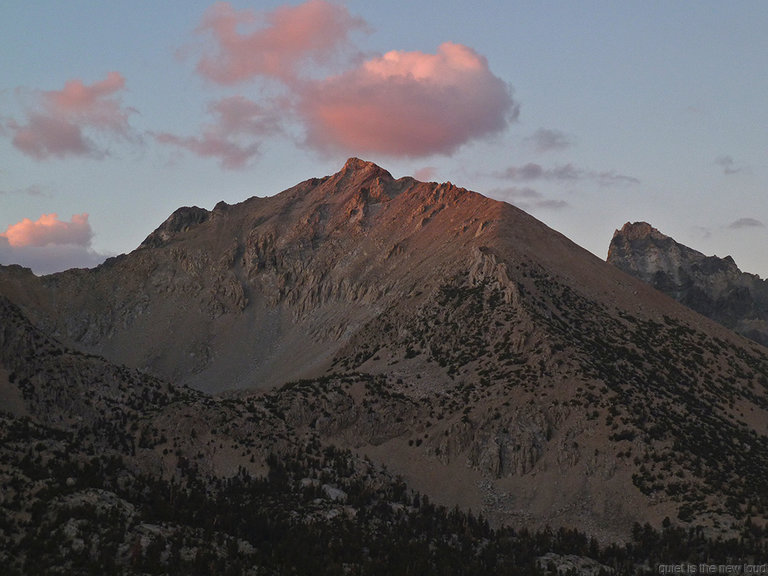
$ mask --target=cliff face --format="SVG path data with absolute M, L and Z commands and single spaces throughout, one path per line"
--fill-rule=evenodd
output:
M 768 345 L 768 282 L 755 275 L 742 272 L 731 257 L 720 258 L 703 254 L 679 243 L 644 222 L 625 224 L 622 229 L 616 231 L 610 245 L 607 261 L 622 270 L 640 279 L 685 305 L 735 331 L 764 345 Z

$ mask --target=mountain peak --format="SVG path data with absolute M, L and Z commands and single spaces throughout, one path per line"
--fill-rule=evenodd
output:
M 616 231 L 610 244 L 607 261 L 628 273 L 642 280 L 696 311 L 764 345 L 768 345 L 768 284 L 757 276 L 742 272 L 731 257 L 707 256 L 668 237 L 645 222 L 631 224 L 627 223 L 620 231 Z
M 337 175 L 343 178 L 350 178 L 356 182 L 360 181 L 373 180 L 380 178 L 384 181 L 393 181 L 394 179 L 388 171 L 372 162 L 363 160 L 356 157 L 351 157 L 346 162 L 342 169 Z
M 659 240 L 664 240 L 670 238 L 646 222 L 636 222 L 632 223 L 628 222 L 619 230 L 616 230 L 613 237 L 614 239 L 622 237 L 629 241 L 648 239 Z
M 353 157 L 348 159 L 340 171 L 323 180 L 323 185 L 317 189 L 324 195 L 330 194 L 334 196 L 339 195 L 346 197 L 360 197 L 366 202 L 370 199 L 381 201 L 391 198 L 399 192 L 399 187 L 392 185 L 396 181 L 389 172 L 372 162 Z
M 372 162 L 355 157 L 350 157 L 346 162 L 342 169 L 342 173 L 364 171 L 379 171 L 386 172 L 384 169 Z
M 190 207 L 182 207 L 173 212 L 166 220 L 143 241 L 139 247 L 140 248 L 156 247 L 162 245 L 177 233 L 187 230 L 191 227 L 206 221 L 211 214 L 208 210 L 194 206 Z

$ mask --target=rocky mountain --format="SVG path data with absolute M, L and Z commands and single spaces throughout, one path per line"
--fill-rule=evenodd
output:
M 6 270 L 0 284 L 38 325 L 76 347 L 209 391 L 246 388 L 266 388 L 301 377 L 325 374 L 339 351 L 350 344 L 362 328 L 388 310 L 419 307 L 445 280 L 468 268 L 482 270 L 494 257 L 480 250 L 493 222 L 498 219 L 499 204 L 448 184 L 424 184 L 408 178 L 395 180 L 380 167 L 353 158 L 337 175 L 310 180 L 273 197 L 250 199 L 234 207 L 219 203 L 212 212 L 197 208 L 180 208 L 131 254 L 111 260 L 93 271 L 76 271 L 35 279 L 27 270 Z
M 768 345 L 768 280 L 762 280 L 759 276 L 741 271 L 731 257 L 707 256 L 677 242 L 644 222 L 626 224 L 614 234 L 608 252 L 608 262 L 658 289 L 681 303 L 737 332 L 764 345 Z
M 180 208 L 135 250 L 91 270 L 73 270 L 40 278 L 17 266 L 0 267 L 0 396 L 4 407 L 3 482 L 16 488 L 0 502 L 6 546 L 27 558 L 44 532 L 84 540 L 76 511 L 87 507 L 91 524 L 115 522 L 120 530 L 108 537 L 122 566 L 177 554 L 199 562 L 297 560 L 240 523 L 239 501 L 272 532 L 286 535 L 309 525 L 321 541 L 342 542 L 360 530 L 372 538 L 356 548 L 372 554 L 348 559 L 351 572 L 375 564 L 377 534 L 392 528 L 393 540 L 422 551 L 435 572 L 437 549 L 448 559 L 458 545 L 480 561 L 486 546 L 534 562 L 576 554 L 628 572 L 685 533 L 685 557 L 714 558 L 718 539 L 760 546 L 768 508 L 768 350 L 707 319 L 594 256 L 515 207 L 454 186 L 393 177 L 375 164 L 351 158 L 338 174 L 306 181 L 277 195 L 212 209 Z M 606 557 L 600 543 L 643 542 L 610 552 Z M 455 516 L 419 505 L 425 500 L 456 509 Z M 47 550 L 51 563 L 69 550 Z M 82 547 L 78 553 L 92 562 L 94 553 Z

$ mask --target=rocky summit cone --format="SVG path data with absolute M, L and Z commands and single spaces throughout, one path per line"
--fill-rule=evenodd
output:
M 180 208 L 132 253 L 112 259 L 97 268 L 37 277 L 18 267 L 0 268 L 0 293 L 6 301 L 0 388 L 28 418 L 70 431 L 84 428 L 94 433 L 112 421 L 117 440 L 108 447 L 141 469 L 188 479 L 190 467 L 213 478 L 261 474 L 298 450 L 344 449 L 393 473 L 435 502 L 481 513 L 495 526 L 576 528 L 604 542 L 629 540 L 637 523 L 660 528 L 663 522 L 728 537 L 768 519 L 768 350 L 713 322 L 593 255 L 519 209 L 447 183 L 427 183 L 393 176 L 374 164 L 353 158 L 335 175 L 308 180 L 273 196 L 208 209 Z M 611 253 L 629 258 L 638 242 L 655 242 L 659 262 L 669 239 L 645 225 L 624 230 Z M 343 497 L 309 477 L 301 480 L 309 490 Z M 44 356 L 30 358 L 29 343 L 37 338 Z M 121 399 L 121 386 L 140 390 Z

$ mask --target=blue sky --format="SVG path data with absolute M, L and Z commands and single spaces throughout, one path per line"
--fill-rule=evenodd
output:
M 163 1 L 107 2 L 8 2 L 0 26 L 4 55 L 0 63 L 0 234 L 0 263 L 20 262 L 42 273 L 66 266 L 93 265 L 105 256 L 131 251 L 179 205 L 212 207 L 220 200 L 234 203 L 254 195 L 272 195 L 305 179 L 336 172 L 350 155 L 374 161 L 394 173 L 453 183 L 517 205 L 603 258 L 614 230 L 628 221 L 645 220 L 682 242 L 708 254 L 732 255 L 741 269 L 768 277 L 768 110 L 768 4 L 761 2 L 487 2 L 378 2 L 312 3 L 312 19 L 299 21 L 310 5 L 300 3 Z M 235 21 L 234 44 L 226 45 L 221 27 Z M 61 120 L 58 140 L 41 131 Z M 378 143 L 366 140 L 364 130 L 382 135 Z M 435 108 L 456 121 L 443 126 Z M 302 34 L 286 41 L 285 31 L 300 30 Z M 362 111 L 372 107 L 370 128 Z M 306 37 L 316 42 L 308 47 L 298 46 Z M 265 56 L 277 57 L 276 69 Z

